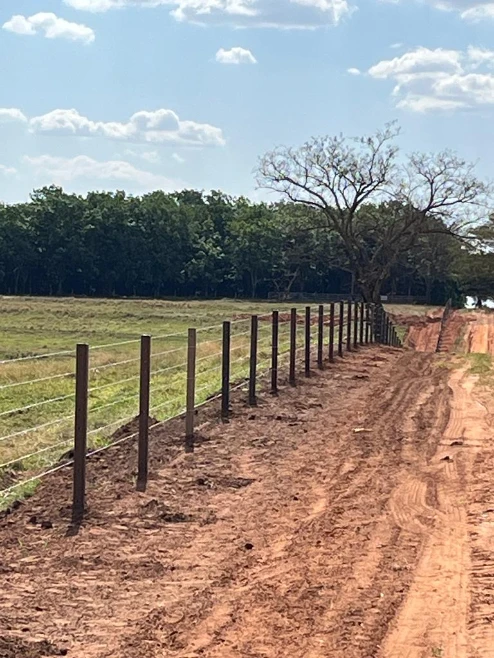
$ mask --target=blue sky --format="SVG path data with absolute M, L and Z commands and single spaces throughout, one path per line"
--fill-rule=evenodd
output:
M 494 4 L 469 0 L 403 0 L 395 2 L 352 0 L 2 0 L 0 7 L 0 139 L 0 200 L 11 202 L 25 200 L 33 188 L 54 183 L 81 194 L 91 189 L 124 189 L 136 194 L 159 188 L 169 190 L 185 187 L 213 189 L 260 198 L 265 195 L 256 190 L 252 171 L 259 155 L 279 144 L 299 145 L 313 135 L 341 133 L 358 136 L 373 131 L 396 118 L 402 127 L 400 145 L 404 151 L 452 148 L 468 159 L 478 161 L 478 173 L 490 179 L 494 165 Z

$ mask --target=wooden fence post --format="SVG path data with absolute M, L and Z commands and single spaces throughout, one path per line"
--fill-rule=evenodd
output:
M 230 360 L 231 356 L 230 352 L 231 348 L 231 324 L 228 320 L 223 322 L 222 343 L 222 381 L 221 404 L 221 416 L 223 420 L 228 419 L 230 411 Z
M 188 328 L 188 344 L 187 367 L 187 380 L 186 403 L 186 421 L 185 444 L 185 451 L 191 454 L 194 450 L 194 425 L 195 403 L 195 388 L 196 366 L 197 337 L 195 328 Z
M 290 346 L 289 369 L 289 381 L 290 385 L 295 386 L 296 382 L 296 354 L 297 344 L 296 346 L 297 338 L 297 309 L 292 307 L 291 311 L 290 326 Z
M 323 353 L 324 331 L 324 306 L 319 304 L 318 313 L 318 333 L 317 356 L 317 364 L 319 369 L 323 369 Z
M 311 338 L 311 307 L 307 306 L 305 310 L 305 367 L 305 377 L 310 377 L 310 360 Z
M 271 394 L 277 394 L 278 390 L 278 363 L 279 341 L 279 311 L 272 311 L 272 348 L 271 371 Z
M 374 303 L 373 302 L 370 306 L 370 341 L 371 343 L 375 343 L 375 337 L 376 315 L 376 307 Z
M 338 346 L 338 353 L 339 357 L 343 357 L 343 342 L 344 320 L 344 302 L 340 301 L 339 310 L 339 323 Z
M 140 355 L 140 381 L 139 404 L 139 423 L 138 446 L 138 471 L 136 487 L 138 491 L 145 491 L 147 485 L 148 473 L 149 431 L 150 382 L 151 354 L 151 337 L 148 335 L 141 336 Z
M 74 444 L 72 522 L 76 524 L 81 522 L 84 515 L 85 503 L 86 469 L 87 434 L 88 402 L 89 345 L 85 344 L 78 344 L 76 348 L 76 380 L 75 405 Z
M 365 319 L 364 314 L 365 306 L 363 302 L 361 302 L 360 307 L 360 328 L 359 341 L 360 345 L 364 345 L 364 329 Z
M 379 333 L 378 342 L 382 344 L 385 344 L 385 340 L 386 320 L 386 315 L 384 310 L 381 306 L 380 309 L 380 321 L 379 325 L 380 329 Z
M 330 306 L 330 310 L 329 333 L 329 362 L 332 363 L 334 362 L 334 332 L 335 326 L 334 328 L 335 318 L 335 304 L 331 302 Z
M 352 303 L 350 300 L 347 305 L 347 330 L 346 343 L 347 351 L 352 351 L 351 342 L 352 344 Z
M 370 334 L 370 308 L 368 303 L 366 303 L 365 306 L 365 314 L 366 318 L 365 327 L 365 344 L 369 344 Z
M 353 331 L 353 345 L 354 349 L 358 349 L 358 334 L 359 318 L 358 316 L 359 306 L 358 302 L 355 302 L 354 305 Z
M 258 332 L 258 316 L 254 314 L 251 318 L 251 331 L 250 354 L 249 383 L 249 405 L 253 406 L 257 406 L 256 389 L 257 365 L 257 354 Z

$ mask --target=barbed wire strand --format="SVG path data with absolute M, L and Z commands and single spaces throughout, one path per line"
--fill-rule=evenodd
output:
M 51 403 L 62 401 L 67 399 L 75 397 L 75 393 L 73 393 L 62 396 L 45 400 L 9 410 L 0 413 L 0 417 L 22 412 L 30 409 L 45 405 Z
M 73 420 L 73 414 L 62 417 L 55 420 L 44 423 L 27 429 L 19 431 L 0 437 L 0 442 L 2 442 L 18 436 L 49 427 L 63 422 L 69 420 Z
M 4 468 L 9 466 L 23 461 L 38 455 L 68 444 L 71 442 L 71 439 L 67 439 L 67 440 L 48 446 L 28 454 L 19 457 L 4 463 L 0 464 L 0 469 Z
M 63 373 L 35 379 L 19 382 L 15 382 L 3 385 L 0 386 L 0 390 L 8 389 L 14 387 L 25 385 L 30 385 L 55 379 L 67 377 L 69 376 L 74 377 L 75 373 L 73 372 L 66 372 L 68 373 Z

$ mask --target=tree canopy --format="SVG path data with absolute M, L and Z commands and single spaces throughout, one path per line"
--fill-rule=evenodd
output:
M 264 155 L 260 160 L 257 175 L 259 186 L 275 191 L 291 202 L 318 210 L 316 227 L 324 227 L 338 236 L 349 268 L 355 275 L 366 301 L 379 302 L 383 285 L 402 255 L 413 249 L 422 236 L 440 233 L 456 237 L 465 235 L 470 228 L 487 216 L 490 203 L 490 187 L 476 176 L 474 166 L 448 150 L 437 154 L 415 153 L 400 159 L 396 139 L 400 131 L 395 124 L 390 124 L 372 136 L 351 139 L 343 136 L 314 138 L 299 148 L 280 147 Z

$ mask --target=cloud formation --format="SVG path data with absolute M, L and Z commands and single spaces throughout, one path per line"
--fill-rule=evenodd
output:
M 223 64 L 256 64 L 257 61 L 250 50 L 239 47 L 234 47 L 228 50 L 221 48 L 216 52 L 216 61 Z
M 33 36 L 37 34 L 43 34 L 46 38 L 53 39 L 59 38 L 74 41 L 80 41 L 86 44 L 94 42 L 95 38 L 95 34 L 93 30 L 85 25 L 68 21 L 62 18 L 57 17 L 54 13 L 41 12 L 29 17 L 21 15 L 14 15 L 10 20 L 3 24 L 3 29 L 24 36 Z
M 0 122 L 8 119 L 26 122 L 31 133 L 44 134 L 66 135 L 84 137 L 103 137 L 108 139 L 175 146 L 179 145 L 192 146 L 223 146 L 225 142 L 221 129 L 208 124 L 185 120 L 180 120 L 176 113 L 168 109 L 161 109 L 154 111 L 140 111 L 131 116 L 127 122 L 111 121 L 113 122 L 95 121 L 81 115 L 76 109 L 56 109 L 48 113 L 28 119 L 20 110 L 0 108 Z
M 101 12 L 128 7 L 136 7 L 149 8 L 161 6 L 169 7 L 171 15 L 178 21 L 186 21 L 200 24 L 227 25 L 238 27 L 266 27 L 286 29 L 312 29 L 329 25 L 335 25 L 355 10 L 347 0 L 150 0 L 64 0 L 65 4 L 75 9 L 93 12 Z
M 470 47 L 465 51 L 438 49 L 420 47 L 390 60 L 384 60 L 371 67 L 368 72 L 371 77 L 384 80 L 391 80 L 396 84 L 391 92 L 397 107 L 417 112 L 425 112 L 435 110 L 446 110 L 465 109 L 494 104 L 494 51 L 474 47 Z
M 9 176 L 17 174 L 17 170 L 15 168 L 0 164 L 0 175 L 7 176 Z
M 141 191 L 151 191 L 157 189 L 171 191 L 177 188 L 178 183 L 160 175 L 138 169 L 128 162 L 123 160 L 99 161 L 83 155 L 72 158 L 59 157 L 48 155 L 25 156 L 22 161 L 32 168 L 37 177 L 51 184 L 63 185 L 78 181 L 84 183 L 86 180 L 91 187 L 97 181 L 114 185 L 125 184 Z

